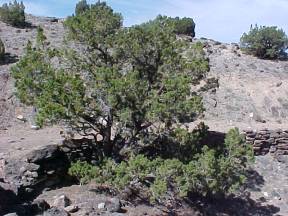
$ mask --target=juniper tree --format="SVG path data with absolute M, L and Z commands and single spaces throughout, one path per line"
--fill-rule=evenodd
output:
M 188 17 L 181 18 L 177 17 L 174 18 L 166 16 L 158 15 L 155 19 L 141 25 L 146 28 L 153 28 L 153 26 L 169 26 L 174 33 L 178 35 L 187 35 L 193 37 L 195 37 L 195 23 L 193 19 Z
M 243 34 L 240 40 L 240 44 L 242 49 L 248 53 L 256 56 L 261 58 L 274 59 L 284 57 L 286 56 L 286 52 L 288 45 L 288 39 L 285 33 L 282 29 L 279 29 L 275 26 L 268 27 L 264 26 L 259 27 L 256 25 L 253 27 L 252 25 L 249 32 Z
M 34 104 L 38 109 L 38 123 L 43 124 L 45 120 L 54 121 L 65 120 L 74 129 L 83 135 L 92 135 L 105 150 L 105 154 L 109 155 L 121 146 L 144 145 L 159 142 L 160 137 L 167 136 L 182 122 L 192 121 L 204 110 L 201 98 L 197 93 L 190 90 L 192 85 L 204 78 L 206 73 L 209 69 L 208 62 L 204 57 L 188 59 L 182 54 L 188 47 L 186 43 L 177 39 L 172 26 L 157 26 L 153 28 L 144 28 L 137 26 L 130 28 L 122 28 L 122 16 L 114 11 L 104 3 L 95 3 L 88 11 L 68 19 L 65 24 L 69 32 L 69 38 L 79 42 L 83 47 L 82 51 L 72 50 L 65 52 L 65 56 L 60 56 L 47 47 L 42 50 L 40 45 L 35 49 L 28 48 L 26 54 L 13 69 L 19 96 L 23 102 Z M 57 58 L 63 62 L 62 67 L 53 67 L 51 58 Z
M 25 7 L 22 1 L 20 3 L 15 0 L 14 1 L 9 3 L 10 4 L 4 3 L 0 8 L 0 20 L 4 22 L 13 26 L 19 27 L 23 27 L 25 24 Z
M 173 25 L 163 24 L 152 26 L 148 24 L 134 26 L 130 28 L 123 28 L 121 15 L 115 12 L 105 3 L 97 2 L 84 12 L 68 18 L 65 25 L 69 34 L 67 38 L 68 43 L 66 49 L 58 50 L 49 47 L 42 28 L 38 28 L 37 44 L 28 43 L 25 54 L 12 69 L 18 96 L 23 103 L 36 106 L 38 111 L 37 120 L 39 125 L 64 122 L 81 135 L 94 137 L 95 144 L 108 158 L 99 161 L 99 168 L 83 162 L 76 164 L 70 169 L 70 173 L 85 182 L 92 178 L 101 183 L 108 183 L 120 189 L 136 177 L 142 184 L 147 174 L 155 174 L 156 178 L 150 189 L 153 196 L 158 197 L 171 188 L 184 196 L 191 192 L 198 192 L 204 195 L 228 191 L 233 187 L 243 183 L 244 172 L 247 164 L 247 153 L 251 152 L 240 136 L 239 131 L 235 130 L 229 133 L 225 143 L 219 146 L 204 145 L 201 141 L 209 129 L 203 123 L 190 132 L 184 124 L 194 121 L 204 110 L 201 96 L 195 89 L 205 90 L 200 88 L 192 88 L 203 80 L 209 70 L 208 60 L 204 56 L 203 46 L 199 43 L 193 45 L 183 40 L 178 40 Z M 128 157 L 137 153 L 136 157 Z M 116 163 L 116 159 L 122 163 Z

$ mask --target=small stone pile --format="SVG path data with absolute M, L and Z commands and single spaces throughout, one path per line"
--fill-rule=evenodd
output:
M 272 130 L 265 129 L 258 131 L 248 130 L 244 131 L 244 135 L 246 136 L 246 142 L 249 144 L 253 145 L 253 147 L 255 155 L 265 155 L 269 153 L 273 155 L 288 155 L 288 130 Z

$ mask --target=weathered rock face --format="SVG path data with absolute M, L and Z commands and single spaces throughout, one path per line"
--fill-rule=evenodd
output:
M 36 195 L 46 188 L 50 188 L 61 183 L 65 176 L 70 163 L 65 155 L 57 145 L 51 145 L 31 152 L 22 158 L 10 158 L 2 159 L 0 163 L 0 208 L 1 206 L 3 211 L 9 205 L 31 200 Z M 2 197 L 6 197 L 3 200 Z
M 281 155 L 288 155 L 288 130 L 273 130 L 263 129 L 265 130 L 256 131 L 248 130 L 244 131 L 244 133 L 246 137 L 246 142 L 252 145 L 254 150 L 255 155 L 264 155 L 270 153 L 276 156 Z
M 34 150 L 20 158 L 10 158 L 0 159 L 0 212 L 5 210 L 8 206 L 13 204 L 31 200 L 41 192 L 46 189 L 50 189 L 56 186 L 62 185 L 71 180 L 67 174 L 68 169 L 71 163 L 79 160 L 83 160 L 91 162 L 97 162 L 98 159 L 96 147 L 91 139 L 83 138 L 81 139 L 65 140 L 59 145 L 49 145 L 39 149 Z M 64 208 L 67 206 L 61 206 Z

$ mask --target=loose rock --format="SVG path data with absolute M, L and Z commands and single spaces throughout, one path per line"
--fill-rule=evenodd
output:
M 56 197 L 56 198 L 54 202 L 53 206 L 61 208 L 63 208 L 63 209 L 71 204 L 71 202 L 69 198 L 64 195 L 63 195 Z
M 65 212 L 66 211 L 70 213 L 74 213 L 78 211 L 79 209 L 79 207 L 78 206 L 70 205 L 72 206 L 68 206 L 65 208 Z
M 64 209 L 60 209 L 55 207 L 53 207 L 48 210 L 44 212 L 43 216 L 69 216 L 69 212 L 68 214 Z
M 111 212 L 111 213 L 115 212 L 119 212 L 121 209 L 121 203 L 119 199 L 117 198 L 111 198 L 111 199 L 105 202 L 105 204 L 107 211 Z

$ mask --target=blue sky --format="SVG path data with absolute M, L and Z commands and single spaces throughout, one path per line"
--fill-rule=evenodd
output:
M 115 11 L 123 13 L 124 19 L 124 24 L 127 26 L 152 19 L 159 14 L 184 17 L 185 16 L 192 17 L 196 23 L 196 37 L 205 37 L 210 38 L 224 42 L 238 42 L 242 33 L 248 31 L 251 24 L 265 25 L 268 26 L 275 25 L 282 28 L 288 35 L 288 0 L 107 0 L 108 4 L 112 6 Z M 37 15 L 63 17 L 73 14 L 75 5 L 79 0 L 23 0 L 27 12 Z M 0 3 L 8 2 L 8 0 L 0 0 Z

